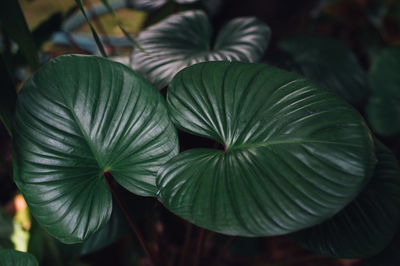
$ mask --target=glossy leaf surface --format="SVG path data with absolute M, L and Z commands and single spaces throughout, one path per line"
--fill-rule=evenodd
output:
M 169 87 L 167 99 L 173 122 L 180 128 L 194 134 L 210 138 L 224 145 L 226 150 L 194 149 L 186 151 L 175 157 L 160 169 L 157 178 L 159 200 L 171 211 L 195 224 L 221 233 L 248 236 L 264 236 L 288 233 L 319 223 L 335 214 L 357 195 L 371 175 L 375 161 L 369 132 L 360 115 L 346 103 L 327 90 L 295 74 L 271 67 L 248 63 L 208 62 L 192 66 L 179 72 Z
M 314 36 L 300 36 L 280 41 L 279 47 L 286 52 L 292 55 L 295 63 L 295 67 L 300 73 L 330 89 L 350 103 L 357 105 L 361 105 L 366 101 L 368 93 L 366 85 L 366 76 L 362 68 L 357 59 L 349 47 L 345 42 L 330 37 Z
M 139 51 L 134 51 L 133 56 L 133 68 L 143 75 L 159 89 L 167 86 L 177 72 L 186 67 L 199 62 L 210 61 L 235 61 L 256 62 L 261 59 L 267 47 L 270 36 L 270 31 L 269 27 L 257 19 L 252 17 L 238 18 L 232 20 L 225 25 L 218 34 L 214 44 L 211 43 L 212 33 L 212 27 L 206 14 L 202 11 L 186 11 L 169 17 L 155 25 L 150 27 L 139 35 L 138 40 L 139 44 L 150 54 L 148 55 Z
M 176 131 L 168 117 L 166 107 L 161 95 L 146 81 L 124 65 L 98 57 L 82 56 L 62 56 L 44 66 L 27 81 L 19 94 L 15 119 L 15 136 L 13 146 L 14 172 L 14 180 L 22 192 L 35 218 L 45 229 L 61 241 L 68 243 L 80 242 L 104 226 L 109 219 L 112 207 L 111 195 L 102 172 L 109 171 L 118 183 L 136 195 L 154 196 L 156 191 L 155 180 L 156 173 L 160 166 L 177 153 L 177 138 Z
M 400 220 L 400 169 L 396 158 L 391 151 L 378 141 L 376 145 L 376 150 L 378 162 L 372 178 L 366 187 L 356 199 L 331 219 L 321 224 L 294 234 L 293 237 L 301 245 L 321 255 L 345 258 L 360 258 L 369 257 L 376 254 L 389 244 L 397 230 Z
M 0 250 L 0 265 L 5 266 L 39 266 L 37 261 L 33 255 L 15 250 L 3 249 L 4 250 Z
M 382 52 L 373 60 L 369 75 L 369 83 L 371 90 L 371 95 L 366 110 L 369 121 L 373 130 L 382 135 L 389 136 L 400 133 L 400 76 L 399 72 L 400 66 L 400 47 L 393 47 L 387 49 Z

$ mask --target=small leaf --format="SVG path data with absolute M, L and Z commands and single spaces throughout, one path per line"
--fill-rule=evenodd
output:
M 0 251 L 0 265 L 3 266 L 39 266 L 37 261 L 35 257 L 31 254 L 18 251 L 14 250 L 4 249 Z
M 158 198 L 172 212 L 201 227 L 226 234 L 246 236 L 266 236 L 290 233 L 320 223 L 335 214 L 356 197 L 371 176 L 375 162 L 370 133 L 362 118 L 353 108 L 329 91 L 295 74 L 264 65 L 236 62 L 208 62 L 194 65 L 179 72 L 173 80 L 168 90 L 167 101 L 173 122 L 184 131 L 212 139 L 224 145 L 226 150 L 196 149 L 188 150 L 175 157 L 160 169 L 157 176 Z
M 36 220 L 51 234 L 63 242 L 68 243 L 81 242 L 103 227 L 110 218 L 112 206 L 111 195 L 103 175 L 104 171 L 109 171 L 120 185 L 137 195 L 154 196 L 156 191 L 155 177 L 159 167 L 176 154 L 178 150 L 176 131 L 169 119 L 163 98 L 149 83 L 124 65 L 100 57 L 86 56 L 62 56 L 45 65 L 26 82 L 18 97 L 16 109 L 13 148 L 14 170 L 14 180 L 24 196 Z
M 314 36 L 297 36 L 299 37 L 290 38 L 279 42 L 279 47 L 284 51 L 292 55 L 295 63 L 295 68 L 300 70 L 300 73 L 330 89 L 338 95 L 342 97 L 347 101 L 355 105 L 362 105 L 366 100 L 368 92 L 366 84 L 366 76 L 356 57 L 345 42 L 330 37 Z
M 396 47 L 392 47 L 382 51 L 373 61 L 369 74 L 369 83 L 371 90 L 371 96 L 367 105 L 366 110 L 367 116 L 373 130 L 379 134 L 385 136 L 391 136 L 400 133 L 400 77 L 399 73 L 400 65 L 400 46 Z
M 377 141 L 376 146 L 376 150 L 378 162 L 372 178 L 366 187 L 357 198 L 331 219 L 317 226 L 298 232 L 293 235 L 294 239 L 301 245 L 321 255 L 343 258 L 362 258 L 369 257 L 376 254 L 389 244 L 398 228 L 400 221 L 400 169 L 396 158 L 392 152 L 381 143 Z
M 40 65 L 37 48 L 30 32 L 24 16 L 18 1 L 14 0 L 8 0 L 6 1 L 0 1 L 0 23 L 3 29 L 7 34 L 11 38 L 17 43 L 22 53 L 28 62 L 30 66 L 35 71 Z
M 235 61 L 256 62 L 261 59 L 267 47 L 270 37 L 270 31 L 269 27 L 257 19 L 251 17 L 237 18 L 227 23 L 221 30 L 218 35 L 214 44 L 211 43 L 212 35 L 212 27 L 206 14 L 202 11 L 186 11 L 169 17 L 155 25 L 150 27 L 139 35 L 138 42 L 150 55 L 147 55 L 139 51 L 133 51 L 133 68 L 143 75 L 159 89 L 167 86 L 177 72 L 186 67 L 199 62 L 210 61 Z

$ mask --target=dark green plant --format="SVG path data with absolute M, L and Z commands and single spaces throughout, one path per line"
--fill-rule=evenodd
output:
M 234 236 L 255 237 L 287 234 L 301 245 L 321 255 L 342 258 L 370 258 L 372 265 L 384 254 L 390 254 L 388 265 L 395 265 L 398 238 L 393 239 L 400 225 L 400 170 L 397 159 L 390 150 L 373 135 L 363 118 L 346 100 L 360 108 L 367 99 L 365 73 L 355 57 L 344 43 L 325 38 L 311 37 L 282 41 L 280 47 L 291 54 L 292 66 L 311 79 L 265 64 L 259 64 L 270 40 L 270 28 L 256 18 L 238 18 L 230 21 L 213 37 L 210 23 L 204 11 L 187 11 L 171 16 L 142 32 L 137 41 L 142 50 L 133 51 L 133 69 L 101 57 L 71 55 L 59 57 L 45 64 L 28 79 L 17 96 L 4 66 L 5 99 L 0 118 L 12 134 L 13 148 L 14 181 L 26 200 L 33 217 L 30 249 L 42 262 L 46 248 L 55 251 L 47 263 L 73 265 L 77 256 L 101 249 L 124 235 L 130 225 L 152 266 L 164 264 L 145 240 L 137 223 L 149 203 L 142 196 L 157 199 L 168 210 L 189 222 L 211 231 Z M 380 131 L 372 105 L 381 97 L 389 101 L 397 87 L 397 77 L 392 70 L 400 57 L 394 47 L 377 58 L 370 70 L 371 96 L 366 111 L 373 128 L 381 135 L 398 133 L 397 129 L 385 124 L 389 129 Z M 0 265 L 38 265 L 32 255 L 0 249 Z M 179 135 L 186 134 L 209 139 L 212 144 L 205 148 L 179 149 Z M 181 266 L 185 264 L 186 244 L 182 252 Z M 199 260 L 198 249 L 193 256 L 195 265 Z M 166 102 L 158 89 L 166 89 Z M 130 193 L 141 197 L 129 198 Z M 43 228 L 52 236 L 43 234 Z M 185 242 L 190 241 L 190 232 Z M 136 211 L 133 219 L 132 208 Z

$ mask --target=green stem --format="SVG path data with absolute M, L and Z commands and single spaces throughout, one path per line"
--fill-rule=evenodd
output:
M 110 190 L 114 198 L 119 206 L 123 212 L 129 224 L 139 241 L 139 242 L 143 249 L 151 264 L 152 265 L 156 266 L 156 265 L 152 256 L 151 255 L 150 250 L 146 243 L 145 242 L 142 234 L 130 215 L 124 202 L 122 201 L 117 192 L 114 185 L 113 186 L 112 181 L 113 177 L 109 171 L 104 171 L 104 175 Z

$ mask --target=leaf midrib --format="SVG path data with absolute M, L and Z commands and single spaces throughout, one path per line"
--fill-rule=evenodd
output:
M 84 129 L 79 119 L 75 113 L 72 106 L 69 106 L 68 101 L 66 101 L 66 99 L 62 89 L 57 86 L 57 87 L 64 102 L 74 121 L 78 127 L 79 130 L 89 148 L 89 149 L 93 156 L 99 168 L 100 169 L 104 170 L 100 163 L 101 162 L 95 148 L 90 140 L 89 136 L 88 135 Z

